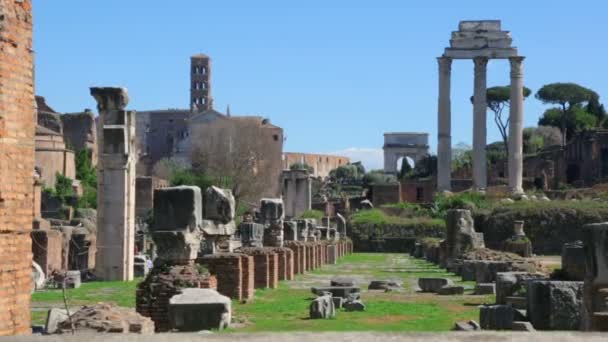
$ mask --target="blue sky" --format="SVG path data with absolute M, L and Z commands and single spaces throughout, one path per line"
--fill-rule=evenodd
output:
M 459 20 L 500 19 L 504 30 L 511 31 L 515 45 L 526 58 L 524 81 L 534 92 L 544 84 L 554 82 L 576 82 L 607 96 L 606 58 L 608 51 L 605 23 L 608 4 L 604 1 L 476 1 L 357 1 L 275 1 L 115 0 L 93 1 L 71 0 L 34 0 L 36 68 L 36 92 L 60 113 L 96 107 L 88 92 L 90 86 L 120 85 L 129 88 L 131 109 L 187 108 L 189 100 L 189 55 L 202 52 L 212 56 L 212 92 L 216 108 L 223 111 L 229 103 L 233 115 L 264 115 L 286 130 L 285 151 L 340 153 L 363 159 L 369 168 L 380 167 L 384 131 L 421 131 L 430 133 L 431 150 L 435 151 L 437 119 L 437 58 L 449 43 L 450 32 L 456 30 Z M 452 76 L 453 143 L 472 141 L 472 107 L 469 101 L 473 87 L 473 61 L 454 61 Z M 491 61 L 488 68 L 488 86 L 509 84 L 508 61 Z M 546 106 L 531 97 L 525 103 L 525 126 L 535 125 Z M 488 112 L 488 143 L 500 138 Z

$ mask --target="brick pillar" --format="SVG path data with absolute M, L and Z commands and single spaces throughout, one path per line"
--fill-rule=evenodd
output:
M 29 335 L 31 331 L 30 300 L 32 285 L 32 241 L 30 235 L 34 214 L 34 145 L 36 121 L 36 113 L 34 92 L 31 0 L 0 0 L 0 169 L 0 335 Z
M 295 272 L 294 271 L 295 267 L 294 256 L 294 252 L 290 249 L 286 249 L 285 256 L 286 254 L 286 280 L 294 280 L 295 276 Z
M 206 265 L 212 275 L 215 275 L 217 279 L 217 288 L 218 292 L 233 299 L 241 301 L 242 299 L 242 277 L 243 273 L 241 261 L 242 259 L 240 254 L 234 253 L 218 253 L 220 254 L 207 255 L 200 259 L 198 262 Z
M 242 301 L 249 301 L 253 299 L 255 294 L 254 287 L 254 257 L 246 254 L 241 254 L 241 264 L 243 272 L 242 274 L 241 295 Z
M 299 245 L 298 248 L 299 257 L 298 257 L 300 265 L 299 268 L 301 272 L 299 273 L 305 273 L 306 271 L 307 266 L 306 251 L 305 245 Z
M 278 280 L 286 280 L 287 278 L 287 258 L 285 249 L 281 248 L 277 248 L 273 249 L 277 255 L 278 265 Z
M 337 258 L 338 245 L 328 245 L 327 248 L 328 260 L 328 264 L 336 264 Z
M 269 276 L 270 272 L 269 267 L 269 254 L 253 254 L 254 262 L 254 286 L 257 290 L 257 288 L 270 288 L 270 280 Z
M 278 256 L 276 253 L 273 252 L 268 254 L 268 266 L 269 274 L 268 272 L 269 284 L 269 288 L 277 288 L 278 286 L 279 263 Z

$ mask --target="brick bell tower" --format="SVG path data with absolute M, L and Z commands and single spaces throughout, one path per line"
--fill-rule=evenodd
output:
M 191 77 L 190 92 L 190 104 L 192 112 L 200 112 L 212 109 L 213 105 L 213 100 L 211 96 L 211 61 L 210 57 L 204 54 L 198 54 L 191 57 L 191 68 L 190 73 Z

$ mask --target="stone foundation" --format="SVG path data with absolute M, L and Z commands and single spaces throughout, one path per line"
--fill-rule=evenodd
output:
M 163 265 L 155 267 L 142 283 L 139 284 L 136 293 L 136 311 L 143 316 L 149 317 L 155 322 L 155 332 L 165 332 L 171 329 L 169 314 L 169 300 L 175 295 L 181 293 L 181 289 L 186 288 L 204 288 L 217 289 L 217 279 L 213 276 L 199 273 L 195 265 L 171 266 Z

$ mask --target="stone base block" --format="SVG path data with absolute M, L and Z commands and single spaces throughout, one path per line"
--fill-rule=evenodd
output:
M 169 302 L 169 314 L 172 328 L 181 331 L 196 331 L 217 329 L 220 330 L 229 327 L 231 320 L 231 303 L 230 298 L 221 295 L 216 291 L 209 289 L 203 289 L 187 288 L 182 290 L 182 293 L 172 297 Z

